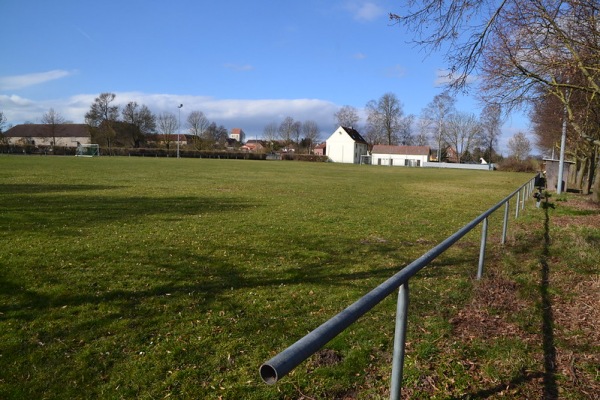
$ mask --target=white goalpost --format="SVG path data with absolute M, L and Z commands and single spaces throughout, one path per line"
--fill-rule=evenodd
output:
M 76 156 L 81 157 L 88 157 L 99 156 L 100 154 L 99 149 L 99 145 L 97 144 L 78 144 L 76 151 Z

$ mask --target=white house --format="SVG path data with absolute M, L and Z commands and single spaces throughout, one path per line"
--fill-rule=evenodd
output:
M 401 166 L 422 166 L 429 161 L 430 150 L 429 146 L 405 146 L 383 145 L 374 145 L 371 154 L 371 164 L 376 165 Z
M 340 126 L 335 131 L 326 141 L 326 154 L 332 162 L 361 164 L 362 157 L 368 155 L 368 145 L 364 138 L 354 129 L 350 127 L 344 127 Z

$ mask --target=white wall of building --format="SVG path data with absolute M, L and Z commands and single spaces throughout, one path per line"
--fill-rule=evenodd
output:
M 361 160 L 361 156 L 367 154 L 368 149 L 366 144 L 357 142 L 349 136 L 347 132 L 342 127 L 338 127 L 334 133 L 326 140 L 326 154 L 332 162 L 360 164 Z
M 409 160 L 408 166 L 423 166 L 428 160 L 428 155 L 411 155 L 389 154 L 373 153 L 371 156 L 371 161 L 372 165 L 405 166 L 407 165 L 406 160 Z

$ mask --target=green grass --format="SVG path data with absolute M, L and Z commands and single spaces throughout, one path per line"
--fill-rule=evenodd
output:
M 0 157 L 0 398 L 197 398 L 256 399 L 312 397 L 329 399 L 359 390 L 360 397 L 384 397 L 388 386 L 396 298 L 392 296 L 328 345 L 343 361 L 323 367 L 312 358 L 275 386 L 267 386 L 258 379 L 259 365 L 347 306 L 530 179 L 528 175 L 498 172 L 454 171 L 285 162 L 136 158 Z M 414 279 L 411 290 L 407 384 L 418 382 L 431 363 L 444 363 L 445 353 L 436 343 L 449 340 L 452 328 L 448 321 L 471 298 L 478 253 L 479 233 L 478 229 Z M 443 373 L 456 375 L 454 391 L 461 392 L 470 388 L 463 366 Z M 490 218 L 491 236 L 496 241 L 501 229 L 501 211 Z M 598 243 L 597 233 L 590 233 L 591 242 Z

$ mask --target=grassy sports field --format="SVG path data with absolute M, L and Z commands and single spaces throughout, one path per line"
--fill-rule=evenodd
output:
M 49 398 L 129 398 L 262 399 L 285 398 L 385 398 L 389 381 L 396 296 L 392 296 L 327 346 L 327 350 L 308 360 L 274 387 L 261 382 L 258 373 L 259 365 L 353 302 L 531 178 L 528 174 L 285 162 L 146 158 L 1 156 L 0 167 L 0 399 Z M 534 369 L 541 340 L 529 345 L 519 338 L 505 337 L 491 349 L 478 342 L 468 348 L 455 337 L 457 322 L 480 288 L 474 280 L 477 266 L 479 229 L 419 274 L 412 284 L 405 380 L 408 394 L 421 395 L 476 393 L 512 379 L 525 369 Z M 507 256 L 495 245 L 490 245 L 490 268 L 504 261 L 515 268 L 524 266 L 520 256 Z M 502 211 L 490 218 L 490 243 L 500 241 Z M 511 238 L 518 246 L 530 234 L 526 225 L 516 226 Z M 531 225 L 541 229 L 542 210 L 529 207 Z M 474 384 L 472 366 L 461 360 L 480 360 Z M 533 323 L 530 316 L 516 314 L 517 324 Z M 521 287 L 528 287 L 527 273 L 523 272 Z

